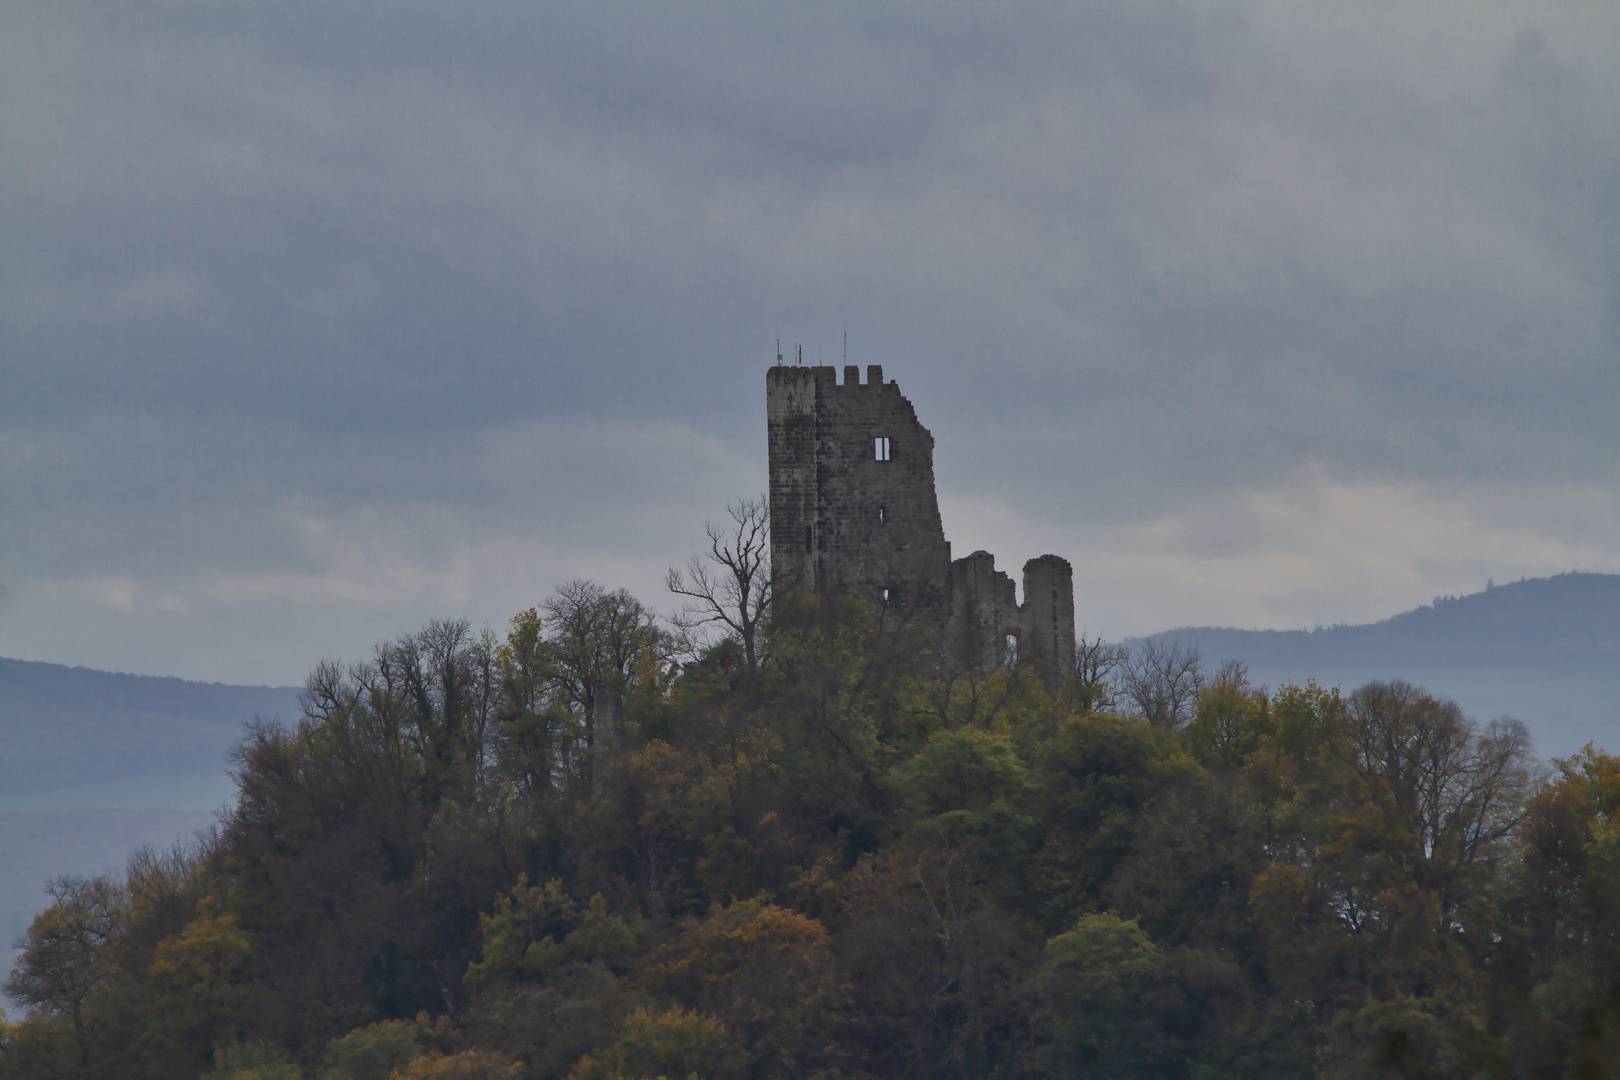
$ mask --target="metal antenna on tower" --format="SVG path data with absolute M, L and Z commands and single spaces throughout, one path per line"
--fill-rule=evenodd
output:
M 780 343 L 779 335 L 776 340 L 776 359 L 778 366 L 782 365 L 783 359 Z

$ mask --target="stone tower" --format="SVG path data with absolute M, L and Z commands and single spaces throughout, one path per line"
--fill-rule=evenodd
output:
M 863 386 L 857 366 L 846 366 L 841 386 L 832 367 L 773 366 L 767 376 L 772 558 L 780 583 L 820 593 L 851 593 L 909 611 L 943 616 L 949 609 L 945 584 L 950 561 L 935 494 L 932 463 L 933 441 L 893 382 L 883 383 L 881 367 L 873 365 Z
M 855 594 L 912 619 L 934 631 L 947 662 L 961 670 L 988 671 L 1006 662 L 1009 646 L 1053 689 L 1074 672 L 1075 643 L 1072 571 L 1066 560 L 1048 554 L 1024 566 L 1025 604 L 1017 604 L 1013 579 L 994 568 L 994 557 L 982 551 L 953 562 L 940 519 L 933 474 L 933 439 L 893 380 L 885 384 L 880 365 L 867 366 L 864 385 L 857 366 L 846 366 L 841 384 L 833 367 L 774 366 L 767 373 L 772 565 L 779 590 L 801 588 L 820 594 Z

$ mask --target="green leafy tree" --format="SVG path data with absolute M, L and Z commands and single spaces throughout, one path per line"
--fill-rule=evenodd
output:
M 615 972 L 624 970 L 639 950 L 638 929 L 634 922 L 609 912 L 605 899 L 595 895 L 587 906 L 575 903 L 554 879 L 532 885 L 522 875 L 509 893 L 497 899 L 493 911 L 481 919 L 484 943 L 480 958 L 468 968 L 468 985 L 481 993 L 468 1018 L 468 1027 L 479 1041 L 526 1063 L 536 1076 L 560 1076 L 583 1054 L 610 1041 L 621 1007 L 622 995 Z
M 71 1053 L 78 1069 L 89 1068 L 91 1051 L 102 1020 L 93 1007 L 97 993 L 118 975 L 111 949 L 123 916 L 123 898 L 119 889 L 105 878 L 59 877 L 46 885 L 53 904 L 34 917 L 21 942 L 23 949 L 5 986 L 8 997 L 48 1018 L 64 1020 L 71 1043 Z M 33 1040 L 38 1050 L 45 1050 L 48 1040 Z
M 1033 982 L 1039 1003 L 1035 1018 L 1039 1030 L 1050 1038 L 1038 1056 L 1045 1069 L 1056 1076 L 1119 1078 L 1164 1074 L 1173 1063 L 1173 1048 L 1167 1045 L 1159 1022 L 1168 979 L 1163 953 L 1134 922 L 1106 913 L 1083 916 L 1073 929 L 1050 940 Z
M 146 976 L 154 1014 L 154 1027 L 147 1040 L 161 1042 L 163 1057 L 203 1059 L 217 1043 L 233 1042 L 240 1037 L 244 1016 L 246 971 L 252 956 L 252 947 L 233 913 L 220 911 L 213 898 L 204 898 L 191 922 L 177 935 L 158 943 Z
M 829 936 L 822 923 L 759 898 L 716 908 L 703 918 L 691 921 L 679 936 L 653 953 L 644 968 L 644 985 L 658 994 L 715 1017 L 746 1050 L 752 1074 L 759 1076 L 807 1075 L 830 1064 L 823 1057 L 835 992 L 827 950 Z
M 1554 762 L 1556 772 L 1530 802 L 1525 820 L 1524 856 L 1518 871 L 1517 894 L 1522 904 L 1522 937 L 1516 938 L 1508 967 L 1518 975 L 1511 989 L 1505 1017 L 1511 1028 L 1510 1050 L 1516 1066 L 1526 1076 L 1608 1076 L 1620 1054 L 1620 825 L 1620 759 L 1586 746 L 1579 754 Z
M 1192 717 L 1187 726 L 1186 740 L 1195 757 L 1207 767 L 1235 770 L 1272 735 L 1274 728 L 1268 695 L 1248 684 L 1246 669 L 1240 664 L 1232 663 L 1223 666 L 1217 678 L 1199 689 Z
M 1008 902 L 1053 934 L 1079 916 L 1102 905 L 1104 889 L 1130 853 L 1139 817 L 1160 793 L 1196 773 L 1198 766 L 1167 733 L 1140 719 L 1091 714 L 1067 717 L 1030 752 L 1030 768 L 1039 795 L 1030 810 L 1038 822 L 1039 842 L 1017 872 L 1016 904 L 1011 895 Z
M 414 1021 L 394 1020 L 378 1022 L 358 1028 L 329 1043 L 326 1048 L 322 1067 L 318 1074 L 319 1080 L 386 1080 L 418 1057 L 443 1055 L 458 1050 L 461 1039 L 444 1016 L 435 1020 L 421 1012 Z
M 570 1080 L 654 1080 L 658 1078 L 698 1076 L 714 1080 L 737 1080 L 744 1075 L 743 1056 L 726 1027 L 713 1017 L 675 1007 L 667 1010 L 638 1009 L 626 1017 L 616 1042 L 598 1056 L 583 1057 L 570 1075 Z
M 207 1074 L 206 1080 L 303 1080 L 304 1074 L 280 1047 L 260 1042 L 234 1043 L 223 1046 L 215 1053 L 213 1070 Z
M 392 1075 L 395 1080 L 520 1080 L 522 1072 L 521 1066 L 496 1052 L 478 1048 L 474 1048 L 447 1056 L 429 1055 L 418 1057 Z

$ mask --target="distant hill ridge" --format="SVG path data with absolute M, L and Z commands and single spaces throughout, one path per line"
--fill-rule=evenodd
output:
M 135 775 L 172 775 L 222 770 L 227 752 L 242 735 L 243 725 L 257 716 L 291 719 L 296 715 L 298 689 L 289 687 L 237 686 L 161 677 L 121 674 L 40 662 L 0 659 L 0 790 L 10 793 L 45 791 L 73 784 L 108 781 Z
M 1228 659 L 1246 662 L 1256 682 L 1317 681 L 1349 687 L 1374 678 L 1405 678 L 1452 696 L 1481 713 L 1513 712 L 1543 730 L 1538 742 L 1548 751 L 1567 752 L 1570 738 L 1620 745 L 1620 574 L 1570 573 L 1489 587 L 1472 595 L 1436 598 L 1435 603 L 1371 623 L 1286 632 L 1188 626 L 1153 636 L 1194 644 L 1211 666 Z M 140 776 L 219 775 L 229 751 L 253 717 L 292 719 L 298 714 L 297 687 L 232 686 L 0 658 L 0 794 L 24 794 Z
M 1546 671 L 1615 662 L 1620 656 L 1620 575 L 1573 572 L 1547 578 L 1527 579 L 1459 597 L 1437 597 L 1433 603 L 1374 623 L 1336 626 L 1309 631 L 1260 631 L 1207 627 L 1187 627 L 1152 635 L 1161 639 L 1180 639 L 1196 643 L 1209 660 L 1261 657 L 1268 663 L 1317 661 L 1336 667 L 1358 664 L 1392 663 L 1436 667 L 1490 665 L 1494 667 L 1532 667 Z
M 1438 597 L 1433 603 L 1374 623 L 1294 631 L 1260 631 L 1190 626 L 1153 635 L 1154 640 L 1175 640 L 1197 648 L 1210 668 L 1228 659 L 1246 663 L 1252 682 L 1273 686 L 1311 681 L 1348 690 L 1373 680 L 1403 679 L 1456 701 L 1479 720 L 1509 715 L 1526 721 L 1542 756 L 1565 756 L 1589 741 L 1612 751 L 1620 748 L 1620 574 L 1566 573 L 1554 577 L 1522 580 L 1461 597 Z

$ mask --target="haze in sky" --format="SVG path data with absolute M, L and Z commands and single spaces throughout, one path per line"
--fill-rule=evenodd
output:
M 1612 2 L 1468 3 L 1192 3 L 976 5 L 519 4 L 0 5 L 0 656 L 241 683 L 295 684 L 319 658 L 361 658 L 376 641 L 445 615 L 496 628 L 571 577 L 590 577 L 664 607 L 662 570 L 698 549 L 704 520 L 765 487 L 764 371 L 778 350 L 836 364 L 884 364 L 934 433 L 944 527 L 958 554 L 987 547 L 1007 569 L 1050 550 L 1074 562 L 1080 624 L 1115 638 L 1183 625 L 1286 627 L 1369 621 L 1486 583 L 1574 570 L 1620 571 L 1620 10 Z

